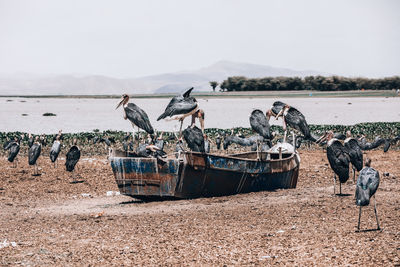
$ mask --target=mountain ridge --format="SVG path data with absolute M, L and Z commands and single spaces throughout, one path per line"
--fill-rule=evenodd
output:
M 244 76 L 249 78 L 274 77 L 278 76 L 293 77 L 303 77 L 311 75 L 318 75 L 327 76 L 332 74 L 324 73 L 310 70 L 302 71 L 256 64 L 235 62 L 223 60 L 206 67 L 194 70 L 166 73 L 135 78 L 124 79 L 111 77 L 104 75 L 54 74 L 42 74 L 38 75 L 26 73 L 10 75 L 0 74 L 0 95 L 91 95 L 120 94 L 124 93 L 135 94 L 170 93 L 174 93 L 179 92 L 186 88 L 195 87 L 196 91 L 210 91 L 211 89 L 209 82 L 214 81 L 221 82 L 231 76 Z

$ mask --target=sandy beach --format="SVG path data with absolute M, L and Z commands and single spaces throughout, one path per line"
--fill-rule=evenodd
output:
M 32 266 L 55 265 L 199 265 L 325 265 L 382 265 L 389 266 L 400 264 L 400 188 L 399 183 L 400 169 L 397 163 L 400 151 L 369 151 L 364 155 L 372 158 L 374 167 L 381 172 L 381 184 L 376 194 L 377 206 L 382 231 L 374 231 L 376 224 L 372 205 L 363 209 L 361 225 L 362 232 L 356 232 L 358 212 L 354 199 L 355 186 L 351 178 L 342 188 L 344 196 L 334 196 L 332 173 L 323 150 L 312 151 L 301 150 L 301 169 L 296 189 L 259 192 L 222 197 L 185 200 L 149 202 L 145 203 L 129 197 L 116 194 L 117 189 L 111 169 L 104 156 L 79 161 L 78 173 L 83 183 L 70 184 L 71 178 L 65 171 L 64 161 L 60 160 L 58 169 L 54 169 L 47 157 L 39 158 L 41 176 L 32 176 L 25 157 L 21 156 L 18 168 L 12 168 L 3 156 L 0 160 L 1 172 L 0 181 L 0 265 L 25 265 Z

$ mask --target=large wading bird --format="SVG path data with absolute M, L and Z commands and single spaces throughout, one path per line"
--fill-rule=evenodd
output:
M 365 163 L 365 167 L 361 171 L 357 180 L 355 198 L 356 196 L 356 205 L 359 206 L 359 214 L 357 230 L 360 229 L 361 209 L 364 206 L 368 206 L 370 202 L 371 197 L 374 197 L 374 208 L 377 225 L 377 230 L 380 230 L 380 227 L 377 213 L 376 204 L 375 194 L 378 188 L 380 180 L 378 171 L 374 169 L 370 166 L 371 160 L 367 159 Z
M 189 126 L 182 133 L 185 140 L 188 146 L 192 151 L 196 152 L 200 152 L 204 153 L 205 151 L 205 142 L 203 132 L 196 126 L 193 127 Z
M 58 167 L 57 166 L 57 161 L 59 154 L 61 150 L 61 144 L 60 139 L 61 135 L 57 135 L 54 141 L 50 151 L 50 156 L 49 154 L 52 163 L 54 163 L 54 168 Z
M 150 134 L 154 134 L 154 130 L 152 126 L 148 117 L 147 113 L 134 103 L 128 103 L 129 101 L 129 97 L 127 94 L 123 94 L 125 95 L 122 95 L 122 99 L 115 109 L 118 109 L 121 105 L 123 106 L 124 114 L 124 119 L 126 120 L 128 119 L 131 123 L 134 129 L 136 125 L 137 129 L 139 135 L 139 129 L 143 129 L 145 131 Z M 132 135 L 135 136 L 135 134 Z
M 71 175 L 74 183 L 76 181 L 75 168 L 81 156 L 81 154 L 80 150 L 77 145 L 77 139 L 74 139 L 73 141 L 73 145 L 69 150 L 66 155 L 66 164 L 65 162 L 66 169 L 67 171 L 72 173 Z
M 38 171 L 37 160 L 39 157 L 41 153 L 41 148 L 42 146 L 39 139 L 39 136 L 37 136 L 36 135 L 35 140 L 30 148 L 29 147 L 28 154 L 28 161 L 29 165 L 33 166 L 34 164 L 34 174 L 32 175 L 36 176 L 40 175 Z
M 17 156 L 20 150 L 20 138 L 16 137 L 15 137 L 13 141 L 9 142 L 5 148 L 5 150 L 9 150 L 8 159 L 9 162 L 13 163 L 13 167 L 16 168 L 17 166 Z
M 283 130 L 285 131 L 284 135 L 286 140 L 287 129 L 287 125 L 288 125 L 295 129 L 299 131 L 303 134 L 305 140 L 309 140 L 315 142 L 316 140 L 311 134 L 309 127 L 303 114 L 295 108 L 288 105 L 279 101 L 273 103 L 271 108 L 266 112 L 266 116 L 268 121 L 272 115 L 277 119 L 282 116 L 283 120 Z
M 347 131 L 346 135 L 347 137 L 344 141 L 344 145 L 346 148 L 349 155 L 352 166 L 353 172 L 353 181 L 355 181 L 355 175 L 356 169 L 359 173 L 363 167 L 363 153 L 359 145 L 357 140 L 351 137 L 351 132 Z
M 341 184 L 346 182 L 349 177 L 349 171 L 350 157 L 346 148 L 337 138 L 333 138 L 334 134 L 331 130 L 317 140 L 317 144 L 318 143 L 324 140 L 327 140 L 327 157 L 331 167 L 334 172 L 334 194 L 336 194 L 336 174 L 339 178 L 339 182 L 340 188 L 339 194 L 341 195 Z
M 180 122 L 179 139 L 182 134 L 182 129 L 183 121 L 187 116 L 192 116 L 192 125 L 191 123 L 192 128 L 197 117 L 200 121 L 202 132 L 204 132 L 204 111 L 200 110 L 197 100 L 193 97 L 189 95 L 193 89 L 193 87 L 184 92 L 184 93 L 173 97 L 167 106 L 165 110 L 157 119 L 157 121 L 162 119 L 171 120 L 179 120 Z
M 31 133 L 29 133 L 28 138 L 28 147 L 31 148 L 34 142 L 34 138 Z
M 267 118 L 261 110 L 255 109 L 251 114 L 249 120 L 250 120 L 250 124 L 252 129 L 266 140 L 267 140 L 271 141 L 273 138 L 271 132 L 269 123 Z

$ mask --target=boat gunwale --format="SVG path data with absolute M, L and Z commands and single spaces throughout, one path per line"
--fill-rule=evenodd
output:
M 185 154 L 192 154 L 196 156 L 211 156 L 225 158 L 238 160 L 242 160 L 252 162 L 276 162 L 292 160 L 294 157 L 298 155 L 297 151 L 295 152 L 290 153 L 291 155 L 287 157 L 280 159 L 270 159 L 266 160 L 252 159 L 240 157 L 235 157 L 235 155 L 239 156 L 243 154 L 256 153 L 258 153 L 254 151 L 246 152 L 244 152 L 236 154 L 222 155 L 210 153 L 206 153 L 190 151 L 182 152 Z M 124 159 L 145 159 L 157 161 L 157 158 L 138 157 L 120 156 L 110 156 L 109 159 L 110 161 L 115 158 Z M 166 160 L 175 160 L 181 162 L 183 161 L 183 158 L 179 159 L 173 158 L 166 158 Z M 272 154 L 276 154 L 278 153 L 263 152 L 262 153 Z M 285 154 L 289 154 L 289 153 L 285 153 Z

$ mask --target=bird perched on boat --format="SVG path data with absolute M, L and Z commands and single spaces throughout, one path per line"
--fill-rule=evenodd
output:
M 336 175 L 339 177 L 340 193 L 341 196 L 341 184 L 346 182 L 349 177 L 349 171 L 350 157 L 347 150 L 338 139 L 333 138 L 334 133 L 331 130 L 317 140 L 317 144 L 318 143 L 324 140 L 327 140 L 327 157 L 331 167 L 334 172 L 334 194 L 336 194 Z
M 128 103 L 129 101 L 129 97 L 127 94 L 123 94 L 125 95 L 122 95 L 122 99 L 115 109 L 117 109 L 122 105 L 123 105 L 124 115 L 124 119 L 126 120 L 128 119 L 131 123 L 134 129 L 135 125 L 138 129 L 138 134 L 139 132 L 139 128 L 144 130 L 145 131 L 150 134 L 154 134 L 154 130 L 152 126 L 148 117 L 147 113 L 134 103 Z
M 277 119 L 282 116 L 283 120 L 283 128 L 285 132 L 285 138 L 287 133 L 286 126 L 288 125 L 297 130 L 301 132 L 306 140 L 309 140 L 314 142 L 317 140 L 311 134 L 309 127 L 303 114 L 295 108 L 288 105 L 279 101 L 273 103 L 271 108 L 266 112 L 266 116 L 268 121 L 272 115 Z
M 272 137 L 269 123 L 267 118 L 261 110 L 255 109 L 251 114 L 249 119 L 250 121 L 251 128 L 257 133 L 265 139 L 268 140 L 272 140 Z
M 78 162 L 81 156 L 81 153 L 79 148 L 77 145 L 77 140 L 76 137 L 73 141 L 73 145 L 69 150 L 66 155 L 66 164 L 65 162 L 66 169 L 67 171 L 72 173 L 73 182 L 75 182 L 76 178 L 74 174 L 76 165 Z
M 179 138 L 176 144 L 175 149 L 175 154 L 176 158 L 179 158 L 181 153 L 184 151 L 184 146 L 182 138 Z
M 203 136 L 204 136 L 204 145 L 205 151 L 206 153 L 210 153 L 211 145 L 209 139 L 208 141 L 208 137 L 205 133 Z
M 160 150 L 164 150 L 164 147 L 165 143 L 163 139 L 163 132 L 161 132 L 161 133 L 157 138 L 154 143 L 154 145 L 158 147 Z
M 40 175 L 38 172 L 37 160 L 39 157 L 41 153 L 41 148 L 42 146 L 38 135 L 37 137 L 36 135 L 35 140 L 32 145 L 29 149 L 28 152 L 28 162 L 30 166 L 34 165 L 34 174 L 32 175 L 36 176 Z
M 182 126 L 184 118 L 192 115 L 197 114 L 198 117 L 203 128 L 204 122 L 204 114 L 198 113 L 199 109 L 198 103 L 196 99 L 189 94 L 193 91 L 193 87 L 180 94 L 173 97 L 167 106 L 165 110 L 157 119 L 157 121 L 162 119 L 171 120 L 177 120 L 181 121 L 179 133 L 180 138 L 182 134 Z M 193 117 L 192 119 L 192 125 L 193 123 Z
M 57 166 L 57 159 L 59 154 L 61 150 L 61 144 L 60 139 L 61 135 L 57 135 L 54 141 L 50 151 L 50 156 L 49 154 L 52 163 L 54 163 L 54 168 L 58 167 Z
M 353 167 L 353 181 L 355 181 L 355 171 L 361 171 L 361 170 L 363 166 L 363 152 L 362 152 L 357 140 L 351 137 L 351 132 L 347 131 L 346 135 L 347 137 L 344 141 L 344 145 L 347 149 L 348 154 L 350 158 L 351 163 Z
M 185 140 L 191 150 L 195 152 L 200 152 L 205 153 L 205 145 L 203 132 L 196 126 L 192 127 L 188 126 L 182 133 Z
M 215 141 L 217 149 L 219 150 L 221 146 L 221 138 L 219 134 L 216 136 L 216 137 Z
M 17 166 L 17 158 L 16 158 L 20 150 L 20 138 L 16 137 L 15 137 L 13 141 L 9 142 L 7 146 L 6 145 L 5 150 L 9 150 L 8 161 L 12 163 L 13 163 L 13 167 L 16 168 Z
M 235 135 L 229 135 L 231 136 L 227 136 L 224 138 L 223 147 L 226 151 L 231 144 L 236 144 L 242 146 L 257 146 L 258 143 L 262 143 L 264 140 L 264 138 L 262 136 L 258 135 L 252 136 L 245 138 L 240 137 Z
M 375 194 L 378 188 L 380 180 L 379 173 L 378 171 L 371 167 L 371 160 L 367 159 L 365 163 L 365 167 L 361 171 L 357 180 L 355 196 L 356 198 L 356 205 L 359 206 L 359 216 L 357 229 L 360 230 L 361 208 L 364 206 L 368 206 L 370 202 L 370 198 L 374 196 L 374 208 L 377 225 L 377 230 L 380 230 L 380 227 L 376 207 L 376 201 Z

